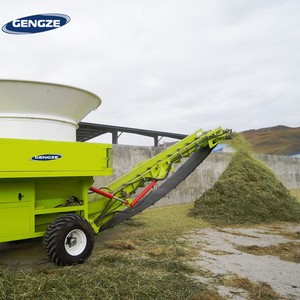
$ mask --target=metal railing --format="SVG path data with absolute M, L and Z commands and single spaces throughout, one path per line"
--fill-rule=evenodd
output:
M 112 144 L 118 144 L 118 138 L 124 133 L 135 134 L 150 137 L 154 139 L 154 146 L 158 146 L 160 140 L 164 137 L 172 138 L 177 139 L 183 139 L 188 135 L 182 134 L 158 131 L 134 128 L 117 126 L 91 123 L 80 122 L 76 134 L 76 140 L 82 142 L 89 140 L 107 133 L 111 133 L 112 137 Z

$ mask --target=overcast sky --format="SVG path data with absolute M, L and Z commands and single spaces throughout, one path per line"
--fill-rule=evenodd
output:
M 300 127 L 300 0 L 137 0 L 133 1 L 119 0 L 54 0 L 48 1 L 12 0 L 1 3 L 0 26 L 14 19 L 40 13 L 62 13 L 71 16 L 71 22 L 59 29 L 37 34 L 19 36 L 0 32 L 0 78 L 43 81 L 70 85 L 89 90 L 102 98 L 102 105 L 83 121 L 182 133 L 191 133 L 199 128 L 212 129 L 220 126 L 238 131 L 280 125 Z

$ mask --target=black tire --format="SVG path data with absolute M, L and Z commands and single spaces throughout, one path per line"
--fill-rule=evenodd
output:
M 75 214 L 66 214 L 58 217 L 51 223 L 49 224 L 44 237 L 44 246 L 47 254 L 51 261 L 60 266 L 67 265 L 73 265 L 82 263 L 89 257 L 92 252 L 94 244 L 94 232 L 88 221 L 81 217 Z

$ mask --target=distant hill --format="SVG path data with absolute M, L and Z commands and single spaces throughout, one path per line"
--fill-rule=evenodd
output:
M 259 153 L 278 155 L 288 155 L 298 153 L 300 153 L 300 127 L 294 128 L 280 125 L 274 127 L 251 130 L 241 132 L 245 138 L 254 148 L 254 152 Z

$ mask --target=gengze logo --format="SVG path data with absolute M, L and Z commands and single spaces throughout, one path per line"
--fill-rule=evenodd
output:
M 43 155 L 38 155 L 31 158 L 31 160 L 36 161 L 48 161 L 60 159 L 63 156 L 59 154 L 41 154 Z
M 2 31 L 9 34 L 19 34 L 17 35 L 31 34 L 43 32 L 59 28 L 67 24 L 71 19 L 69 16 L 62 14 L 58 14 L 42 14 L 34 15 L 16 19 L 6 24 L 2 27 Z

